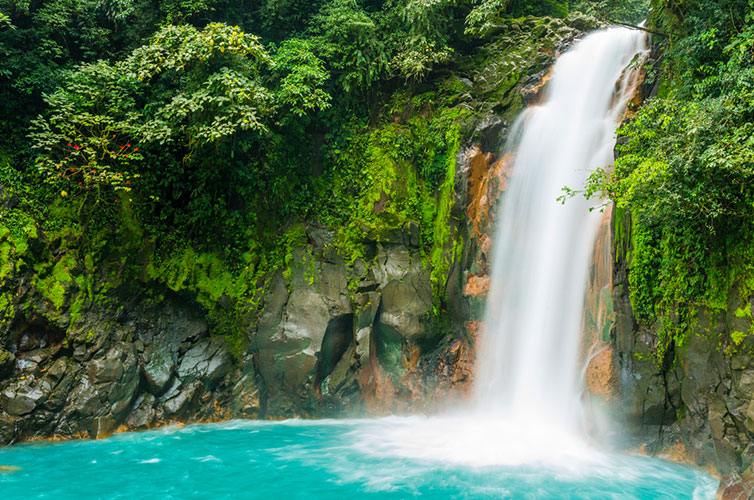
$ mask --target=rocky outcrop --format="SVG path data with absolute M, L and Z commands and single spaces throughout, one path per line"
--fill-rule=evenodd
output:
M 631 446 L 652 454 L 664 454 L 722 476 L 718 497 L 728 499 L 754 499 L 754 357 L 754 339 L 746 335 L 736 338 L 734 332 L 754 332 L 754 320 L 751 314 L 754 298 L 741 296 L 737 287 L 730 288 L 727 303 L 714 309 L 702 305 L 684 319 L 683 331 L 679 341 L 664 342 L 660 350 L 660 319 L 653 324 L 638 321 L 632 309 L 630 275 L 632 247 L 630 213 L 615 209 L 611 223 L 610 236 L 612 279 L 610 302 L 614 311 L 614 322 L 610 327 L 604 353 L 594 358 L 587 371 L 587 381 L 592 394 L 602 395 L 612 420 L 619 422 L 632 438 Z M 657 94 L 657 81 L 651 86 L 642 84 L 633 103 L 636 107 L 646 97 Z M 667 450 L 683 450 L 681 454 Z M 631 119 L 630 108 L 626 118 Z
M 113 323 L 112 311 L 88 311 L 66 329 L 48 323 L 36 312 L 31 311 L 14 319 L 5 347 L 14 354 L 16 362 L 10 375 L 0 380 L 0 435 L 5 443 L 33 437 L 90 435 L 96 437 L 109 434 L 121 425 L 131 428 L 147 428 L 163 423 L 182 420 L 190 413 L 201 418 L 222 418 L 229 410 L 218 410 L 216 404 L 226 405 L 232 380 L 239 377 L 241 370 L 235 368 L 229 351 L 222 340 L 207 338 L 207 324 L 177 297 L 165 301 L 159 308 L 159 320 L 152 321 L 155 307 L 134 307 Z M 254 385 L 238 391 L 240 397 L 258 390 Z
M 418 222 L 403 220 L 364 228 L 364 255 L 342 255 L 335 250 L 333 230 L 311 222 L 305 226 L 303 239 L 292 245 L 283 266 L 252 284 L 234 284 L 256 292 L 229 294 L 212 289 L 207 269 L 215 264 L 211 257 L 194 266 L 197 255 L 190 249 L 158 270 L 150 243 L 102 250 L 98 266 L 75 254 L 75 243 L 58 234 L 52 242 L 32 224 L 25 228 L 23 242 L 10 242 L 6 231 L 0 237 L 0 286 L 0 445 L 40 437 L 103 436 L 119 429 L 144 429 L 172 422 L 210 421 L 231 418 L 269 418 L 398 413 L 431 410 L 450 397 L 465 398 L 472 378 L 475 340 L 479 332 L 487 289 L 495 206 L 506 183 L 512 157 L 498 157 L 514 115 L 540 95 L 550 63 L 581 31 L 558 19 L 501 20 L 501 28 L 473 56 L 459 60 L 458 74 L 448 77 L 451 87 L 459 89 L 459 107 L 474 109 L 468 122 L 460 125 L 460 148 L 443 209 L 450 231 L 436 230 L 447 239 L 432 247 L 447 266 L 447 276 L 435 276 Z M 393 199 L 384 191 L 373 207 L 375 214 L 384 213 Z M 27 263 L 43 263 L 38 274 Z

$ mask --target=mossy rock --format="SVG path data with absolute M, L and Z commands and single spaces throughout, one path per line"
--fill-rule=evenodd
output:
M 8 377 L 13 371 L 14 366 L 15 362 L 15 356 L 10 352 L 0 348 L 0 379 Z

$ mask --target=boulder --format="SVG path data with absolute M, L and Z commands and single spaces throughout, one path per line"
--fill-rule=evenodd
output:
M 7 413 L 0 411 L 0 445 L 5 445 L 9 444 L 13 441 L 15 434 L 15 424 L 13 420 Z
M 172 354 L 166 344 L 162 343 L 157 343 L 146 348 L 143 357 L 142 371 L 149 391 L 153 394 L 158 395 L 165 391 L 175 371 L 175 362 Z
M 30 413 L 39 405 L 45 402 L 51 390 L 51 386 L 46 381 L 42 381 L 35 383 L 33 379 L 24 379 L 16 382 L 5 388 L 0 395 L 0 404 L 5 410 L 9 414 L 13 416 L 21 416 Z
M 123 366 L 121 358 L 123 353 L 117 348 L 114 348 L 101 358 L 92 360 L 88 365 L 90 378 L 94 384 L 118 381 L 123 375 Z
M 15 358 L 14 354 L 1 348 L 0 349 L 0 381 L 8 377 L 10 377 L 13 372 L 15 365 Z
M 126 420 L 126 425 L 130 428 L 138 430 L 148 429 L 148 428 L 152 427 L 157 417 L 157 413 L 154 408 L 156 401 L 155 395 L 146 393 L 139 396 L 135 401 L 133 406 L 133 410 Z
M 201 380 L 209 390 L 213 389 L 230 371 L 232 367 L 232 360 L 224 342 L 219 339 L 206 339 L 198 342 L 185 353 L 178 368 L 178 376 L 184 384 L 196 380 Z
M 232 388 L 231 407 L 231 411 L 234 416 L 245 418 L 259 418 L 262 414 L 262 405 L 261 392 L 254 373 L 248 373 L 240 378 Z
M 113 433 L 116 427 L 116 422 L 112 414 L 100 417 L 95 417 L 92 422 L 92 425 L 89 431 L 89 435 L 94 438 L 97 439 L 109 436 Z
M 163 408 L 167 416 L 175 418 L 181 418 L 187 414 L 193 403 L 195 403 L 202 389 L 202 382 L 195 380 L 186 386 L 174 396 L 163 403 Z

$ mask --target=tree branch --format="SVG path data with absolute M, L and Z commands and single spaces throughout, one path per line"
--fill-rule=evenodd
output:
M 610 24 L 618 25 L 626 27 L 637 30 L 643 31 L 654 35 L 663 37 L 668 38 L 669 36 L 668 34 L 660 32 L 643 27 L 638 26 L 627 23 L 611 20 L 606 21 Z

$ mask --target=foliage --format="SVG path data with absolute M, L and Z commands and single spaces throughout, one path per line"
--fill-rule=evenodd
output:
M 0 0 L 0 183 L 0 245 L 12 234 L 18 247 L 0 246 L 0 268 L 8 273 L 11 260 L 28 273 L 30 281 L 55 307 L 68 308 L 74 317 L 85 303 L 145 280 L 179 293 L 191 294 L 203 308 L 212 326 L 242 348 L 240 322 L 271 272 L 291 264 L 291 247 L 307 240 L 303 222 L 323 224 L 337 233 L 334 244 L 347 260 L 370 257 L 366 242 L 391 240 L 397 234 L 418 234 L 418 246 L 432 279 L 436 309 L 440 309 L 450 267 L 462 246 L 454 216 L 456 155 L 471 132 L 473 113 L 517 112 L 521 104 L 514 89 L 531 70 L 549 62 L 561 21 L 513 18 L 529 15 L 566 15 L 566 2 L 553 0 L 478 5 L 464 0 L 263 0 L 254 4 L 221 0 Z M 497 33 L 463 33 L 473 8 L 482 24 L 493 19 Z M 489 63 L 503 58 L 510 63 L 503 66 Z
M 507 16 L 519 17 L 530 15 L 540 16 L 565 17 L 569 12 L 569 6 L 567 1 L 551 0 L 538 0 L 534 1 L 516 0 L 483 0 L 476 3 L 466 17 L 466 33 L 479 36 L 488 32 L 492 26 L 499 24 L 501 18 Z
M 378 34 L 378 24 L 353 0 L 335 0 L 328 3 L 312 18 L 312 33 L 321 58 L 328 61 L 334 78 L 341 88 L 347 92 L 354 90 L 364 90 L 388 73 L 387 63 L 389 59 L 385 43 Z
M 596 17 L 606 21 L 616 21 L 637 24 L 644 20 L 650 11 L 651 0 L 579 0 L 575 2 L 571 2 L 571 8 Z
M 754 239 L 754 96 L 751 78 L 754 55 L 751 51 L 754 19 L 751 6 L 742 11 L 742 2 L 726 2 L 732 16 L 711 16 L 714 7 L 709 3 L 700 1 L 682 7 L 674 2 L 663 2 L 656 8 L 675 11 L 683 21 L 676 24 L 665 21 L 664 28 L 674 30 L 666 55 L 664 89 L 661 95 L 644 106 L 635 118 L 620 130 L 619 157 L 612 172 L 599 171 L 590 178 L 587 193 L 600 192 L 614 200 L 618 208 L 630 210 L 632 247 L 629 277 L 632 305 L 638 318 L 646 324 L 659 323 L 660 354 L 671 344 L 682 345 L 696 310 L 703 306 L 713 310 L 726 310 L 731 288 L 739 291 L 736 300 L 747 300 L 754 291 L 751 246 Z
M 325 68 L 324 62 L 314 54 L 314 45 L 312 41 L 297 38 L 293 38 L 283 42 L 275 55 L 275 73 L 280 76 L 279 89 L 277 93 L 278 99 L 281 105 L 287 107 L 289 112 L 299 118 L 312 111 L 324 110 L 330 107 L 331 96 L 323 88 L 329 77 L 329 73 Z

